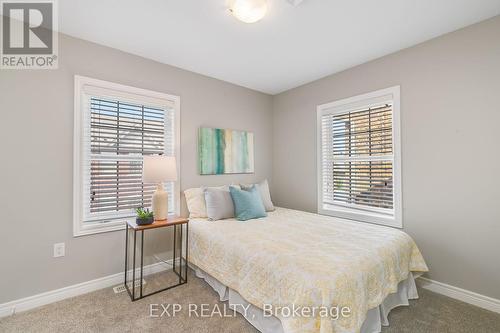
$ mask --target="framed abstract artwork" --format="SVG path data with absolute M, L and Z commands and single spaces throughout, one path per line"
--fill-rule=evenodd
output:
M 254 173 L 254 136 L 252 132 L 225 129 L 211 128 L 200 128 L 198 137 L 199 171 L 201 175 L 235 174 L 250 173 Z

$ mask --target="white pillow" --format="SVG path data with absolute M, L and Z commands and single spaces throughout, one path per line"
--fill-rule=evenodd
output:
M 266 211 L 272 211 L 276 210 L 272 202 L 268 183 L 267 179 L 265 179 L 265 180 L 259 183 L 255 184 L 241 184 L 241 189 L 246 190 L 250 188 L 254 185 L 258 187 L 264 207 L 265 207 Z
M 223 189 L 205 188 L 204 191 L 207 214 L 208 220 L 215 221 L 234 217 L 234 206 L 232 198 L 228 187 L 227 189 Z
M 188 210 L 190 214 L 189 218 L 206 218 L 207 216 L 205 200 L 204 196 L 204 192 L 202 188 L 191 188 L 184 191 L 185 196 Z
M 207 187 L 199 187 L 197 188 L 191 188 L 184 191 L 185 196 L 188 210 L 190 214 L 190 218 L 208 218 L 204 192 Z M 229 191 L 229 187 L 226 185 L 222 186 L 216 187 L 208 187 L 211 189 L 216 189 Z

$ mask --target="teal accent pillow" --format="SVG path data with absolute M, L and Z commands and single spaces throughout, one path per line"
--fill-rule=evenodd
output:
M 230 186 L 230 193 L 234 204 L 235 212 L 235 216 L 237 220 L 244 221 L 268 216 L 263 205 L 259 189 L 255 186 L 250 187 L 246 190 L 241 190 L 235 187 Z

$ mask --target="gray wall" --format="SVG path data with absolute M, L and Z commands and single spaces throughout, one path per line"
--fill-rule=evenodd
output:
M 500 180 L 498 176 L 500 132 L 497 127 L 500 122 L 500 19 L 496 18 L 272 97 L 240 87 L 91 43 L 65 36 L 60 36 L 60 70 L 0 71 L 0 141 L 2 145 L 2 162 L 0 166 L 0 207 L 3 214 L 0 236 L 0 303 L 86 281 L 122 271 L 124 236 L 122 231 L 72 238 L 72 197 L 73 75 L 78 74 L 181 96 L 181 185 L 183 189 L 202 184 L 212 185 L 241 181 L 248 182 L 272 177 L 271 186 L 274 201 L 281 206 L 316 211 L 316 105 L 394 85 L 402 85 L 403 192 L 404 228 L 418 243 L 431 269 L 430 278 L 500 299 L 499 241 L 500 237 Z M 197 175 L 196 132 L 199 126 L 214 126 L 255 131 L 256 175 L 218 176 L 201 176 Z M 57 242 L 66 242 L 66 257 L 52 259 L 52 245 Z
M 500 33 L 500 16 L 484 22 L 444 36 L 283 93 L 274 97 L 273 139 L 273 199 L 278 205 L 315 212 L 317 206 L 316 177 L 316 105 L 396 85 L 401 85 L 403 219 L 404 229 L 415 239 L 430 267 L 429 278 L 500 299 L 500 179 L 498 175 L 500 160 Z
M 0 236 L 0 303 L 86 281 L 123 271 L 124 249 L 124 232 L 120 231 L 76 238 L 72 237 L 73 76 L 77 74 L 181 96 L 181 185 L 182 189 L 203 184 L 212 185 L 243 181 L 249 182 L 271 177 L 272 97 L 264 94 L 88 42 L 60 35 L 59 70 L 0 71 L 0 141 L 2 145 L 0 169 L 0 201 L 2 216 Z M 197 130 L 199 126 L 212 126 L 248 130 L 255 132 L 255 174 L 230 176 L 199 176 L 197 170 Z M 66 257 L 52 259 L 53 243 L 66 242 Z

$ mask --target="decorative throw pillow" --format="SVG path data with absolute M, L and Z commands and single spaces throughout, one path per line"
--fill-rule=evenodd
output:
M 234 205 L 235 215 L 238 220 L 243 221 L 259 218 L 268 216 L 263 205 L 259 190 L 256 185 L 247 190 L 241 190 L 235 187 L 230 186 L 230 192 Z
M 234 206 L 232 198 L 228 188 L 223 189 L 209 188 L 204 189 L 205 200 L 207 215 L 208 219 L 214 221 L 234 217 Z
M 272 211 L 276 210 L 271 199 L 271 197 L 268 183 L 267 179 L 257 184 L 241 184 L 241 189 L 246 190 L 250 189 L 253 185 L 257 185 L 258 188 L 261 196 L 262 201 L 266 211 Z
M 189 217 L 192 218 L 207 218 L 207 211 L 204 191 L 206 188 L 215 189 L 219 189 L 229 191 L 229 187 L 226 185 L 222 186 L 216 187 L 207 187 L 191 188 L 184 191 L 185 196 L 188 210 L 190 214 Z M 234 185 L 237 186 L 239 189 L 239 185 Z

